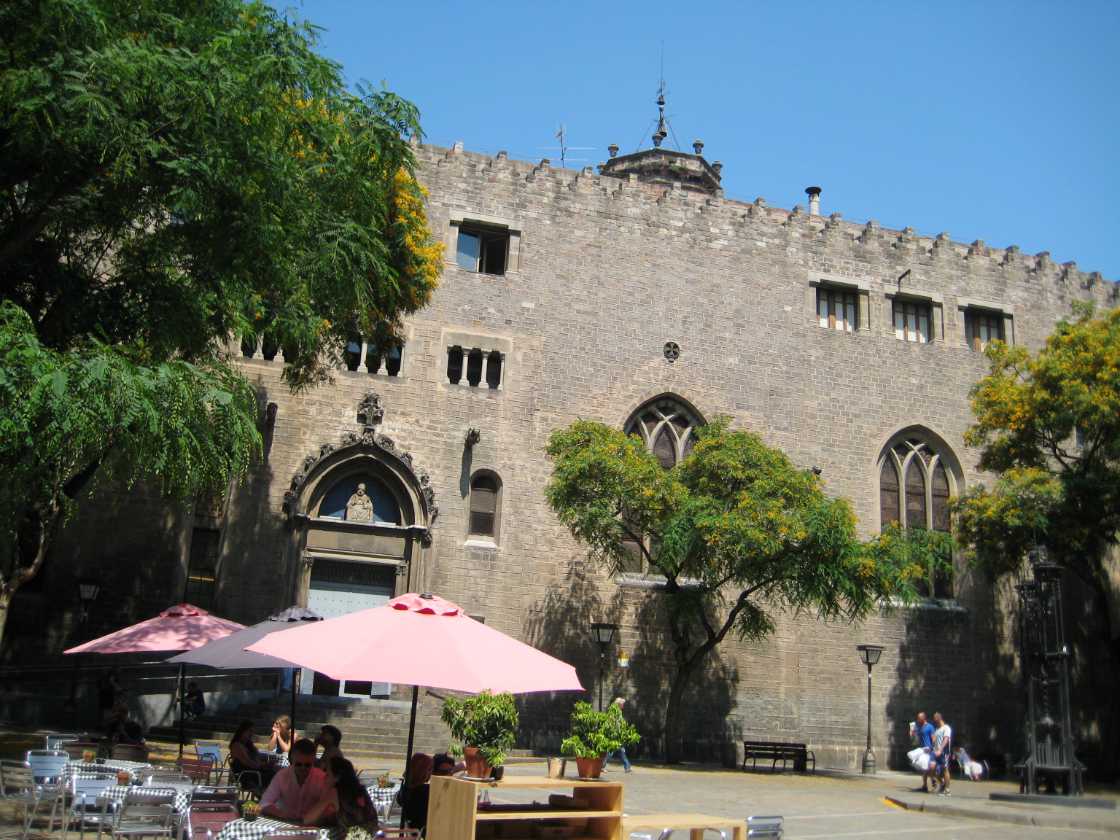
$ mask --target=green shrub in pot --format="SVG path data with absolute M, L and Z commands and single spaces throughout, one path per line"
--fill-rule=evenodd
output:
M 636 728 L 625 720 L 620 709 L 613 705 L 605 711 L 596 711 L 589 703 L 580 701 L 575 704 L 570 718 L 571 734 L 561 743 L 561 752 L 565 755 L 581 758 L 600 758 L 619 749 L 637 743 L 641 738 Z
M 519 718 L 513 697 L 510 693 L 494 694 L 484 691 L 479 694 L 464 698 L 449 697 L 444 702 L 441 718 L 451 731 L 452 736 L 465 747 L 477 747 L 480 754 L 491 767 L 501 766 L 514 744 Z

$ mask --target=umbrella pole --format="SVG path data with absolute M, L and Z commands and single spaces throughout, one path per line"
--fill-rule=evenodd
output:
M 404 784 L 407 787 L 409 781 L 408 776 L 413 750 L 418 698 L 418 686 L 413 685 L 409 729 L 406 751 L 406 759 L 404 777 Z M 400 827 L 405 828 L 405 814 L 402 808 Z
M 180 662 L 178 676 L 179 704 L 179 758 L 183 758 L 184 742 L 185 695 L 184 688 L 185 664 Z
M 294 738 L 294 734 L 296 730 L 296 705 L 298 689 L 302 671 L 302 669 L 292 669 L 291 682 L 291 697 L 290 708 L 291 730 L 290 738 Z

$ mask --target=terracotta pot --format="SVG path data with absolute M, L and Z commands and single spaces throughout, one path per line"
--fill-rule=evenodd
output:
M 129 785 L 131 781 L 131 774 L 126 771 L 119 771 L 117 774 L 117 781 L 119 785 Z
M 489 779 L 493 770 L 480 753 L 478 747 L 464 747 L 464 758 L 466 773 L 470 777 L 478 779 Z
M 604 761 L 603 757 L 589 758 L 581 758 L 577 757 L 576 759 L 578 777 L 583 778 L 599 778 L 601 775 Z

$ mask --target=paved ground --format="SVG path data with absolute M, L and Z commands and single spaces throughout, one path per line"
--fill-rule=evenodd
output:
M 870 779 L 856 774 L 820 773 L 803 775 L 755 773 L 709 769 L 669 769 L 636 767 L 631 774 L 625 774 L 615 765 L 606 775 L 625 782 L 624 802 L 627 813 L 653 813 L 665 811 L 694 811 L 741 817 L 776 814 L 784 816 L 788 840 L 815 838 L 936 838 L 942 840 L 957 838 L 1018 838 L 1022 840 L 1045 840 L 1057 838 L 1120 836 L 1120 810 L 1090 812 L 1037 806 L 998 806 L 986 799 L 991 791 L 1016 791 L 1015 784 L 991 782 L 955 782 L 950 798 L 912 793 L 917 776 L 883 772 Z M 932 813 L 907 810 L 891 803 L 886 797 L 923 802 L 958 813 Z M 1031 818 L 1047 825 L 1023 825 L 978 818 Z M 542 774 L 541 764 L 514 767 L 506 772 Z
M 1016 792 L 1014 783 L 954 781 L 951 798 L 913 793 L 918 778 L 911 774 L 882 772 L 873 777 L 825 771 L 805 775 L 754 773 L 699 767 L 636 767 L 631 774 L 623 774 L 620 767 L 612 764 L 606 777 L 623 781 L 625 810 L 633 814 L 673 811 L 699 811 L 745 819 L 749 815 L 779 814 L 785 817 L 787 840 L 808 840 L 812 838 L 889 838 L 950 840 L 984 838 L 1026 840 L 1120 837 L 1120 810 L 1070 809 L 1051 806 L 998 804 L 987 800 L 990 791 Z M 0 808 L 0 840 L 15 840 L 19 835 L 10 809 Z M 402 762 L 355 755 L 355 764 L 363 768 L 390 767 L 399 774 Z M 16 758 L 23 745 L 8 733 L 0 736 L 0 758 Z M 544 775 L 544 762 L 516 763 L 506 769 L 511 774 Z M 1094 795 L 1120 802 L 1120 792 L 1114 789 L 1090 791 Z M 172 760 L 175 752 L 168 746 L 158 752 L 158 759 Z M 24 735 L 30 745 L 42 743 L 40 738 Z M 47 840 L 45 831 L 32 834 L 36 840 Z

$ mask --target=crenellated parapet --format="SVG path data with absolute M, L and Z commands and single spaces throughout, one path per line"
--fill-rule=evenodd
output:
M 708 236 L 724 239 L 733 248 L 736 240 L 796 242 L 815 255 L 867 264 L 865 270 L 875 275 L 899 267 L 928 268 L 932 274 L 958 276 L 962 282 L 984 278 L 996 286 L 1012 282 L 1044 284 L 1056 295 L 1097 299 L 1103 306 L 1120 303 L 1118 283 L 1105 280 L 1099 272 L 1082 272 L 1074 262 L 1056 263 L 1047 250 L 1034 255 L 1023 254 L 1017 244 L 995 249 L 980 239 L 969 243 L 954 241 L 946 231 L 929 237 L 908 226 L 898 230 L 883 227 L 876 221 L 856 222 L 843 219 L 839 212 L 823 216 L 797 205 L 790 209 L 774 207 L 761 197 L 750 203 L 726 197 L 718 186 L 719 171 L 698 156 L 660 150 L 637 162 L 634 155 L 611 158 L 598 173 L 593 168 L 571 169 L 555 167 L 548 158 L 535 163 L 510 159 L 504 150 L 492 156 L 466 151 L 459 142 L 448 148 L 420 144 L 414 148 L 421 179 L 434 185 L 449 179 L 457 184 L 455 190 L 440 190 L 443 197 L 470 195 L 472 181 L 478 185 L 478 202 L 484 205 L 502 195 L 507 205 L 504 212 L 532 216 L 550 206 L 552 211 L 596 218 L 630 230 L 639 219 L 695 241 Z M 655 171 L 656 177 L 643 177 L 643 165 Z M 672 179 L 673 165 L 681 170 L 681 180 Z M 819 191 L 809 199 L 819 203 Z M 485 206 L 472 209 L 489 212 Z

